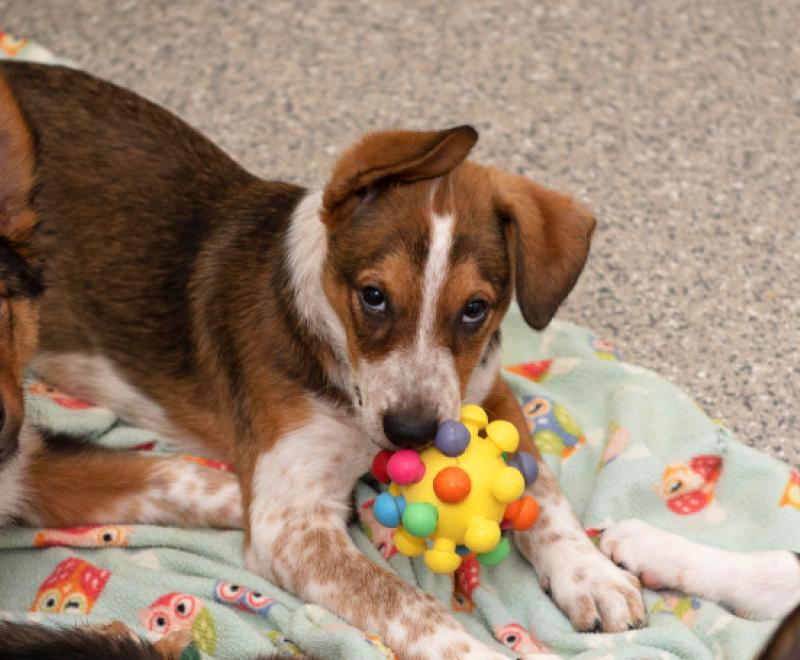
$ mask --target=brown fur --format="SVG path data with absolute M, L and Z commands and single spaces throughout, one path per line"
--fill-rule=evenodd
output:
M 28 200 L 33 185 L 35 161 L 33 139 L 25 121 L 15 102 L 11 90 L 0 78 L 0 107 L 7 109 L 0 117 L 0 179 L 3 183 L 0 195 L 0 233 L 13 243 L 22 246 L 22 254 L 27 254 L 30 238 L 36 222 L 35 215 L 29 207 Z
M 800 656 L 800 606 L 798 606 L 787 616 L 775 632 L 770 640 L 758 657 L 758 660 L 797 660 Z
M 174 468 L 181 463 L 175 458 L 142 455 L 138 453 L 76 445 L 62 440 L 59 444 L 50 442 L 45 450 L 35 455 L 26 471 L 25 480 L 30 503 L 25 514 L 26 521 L 44 527 L 60 527 L 112 523 L 145 523 L 194 527 L 236 528 L 241 525 L 241 514 L 226 504 L 215 509 L 199 510 L 195 500 L 216 494 L 222 486 L 230 485 L 234 477 L 228 473 L 208 468 L 200 468 L 193 497 L 177 498 L 168 497 L 169 485 L 175 478 Z
M 27 303 L 12 303 L 10 299 L 0 299 L 0 364 L 6 368 L 0 368 L 0 400 L 2 400 L 4 416 L 0 433 L 0 460 L 8 459 L 18 448 L 18 435 L 22 424 L 23 414 L 23 404 L 21 383 L 22 377 L 19 358 L 21 344 L 26 344 L 20 339 L 28 334 L 21 326 L 17 333 L 15 319 L 24 320 L 25 314 L 14 315 L 14 308 L 20 308 Z
M 24 370 L 36 349 L 39 319 L 39 253 L 34 249 L 32 236 L 36 225 L 36 215 L 31 207 L 31 199 L 35 193 L 36 142 L 6 82 L 0 77 L 0 398 L 4 420 L 0 434 L 0 465 L 16 452 L 24 419 L 22 381 Z M 179 463 L 174 459 L 145 456 L 136 453 L 106 450 L 69 442 L 56 445 L 44 441 L 42 448 L 34 452 L 23 478 L 27 493 L 22 519 L 47 526 L 74 526 L 84 524 L 115 522 L 136 522 L 135 508 L 138 500 L 149 488 L 165 490 L 168 472 Z M 231 510 L 204 514 L 191 510 L 191 503 L 164 501 L 162 509 L 165 523 L 231 527 Z M 233 479 L 231 475 L 211 470 L 201 471 L 198 486 L 208 492 Z M 28 424 L 26 442 L 42 442 L 40 432 Z M 109 519 L 122 503 L 127 506 L 125 519 Z
M 431 179 L 445 174 L 465 158 L 477 140 L 477 133 L 471 126 L 461 126 L 444 131 L 416 132 L 412 134 L 406 131 L 384 132 L 368 135 L 341 157 L 330 178 L 323 197 L 323 220 L 330 225 L 335 225 L 338 219 L 349 216 L 358 195 L 363 194 L 369 186 L 377 183 L 408 182 Z
M 584 266 L 596 221 L 588 211 L 569 197 L 547 189 L 521 176 L 514 176 L 495 171 L 495 175 L 501 192 L 498 201 L 499 209 L 509 217 L 508 229 L 514 249 L 512 253 L 515 264 L 516 296 L 525 319 L 534 329 L 542 329 L 548 324 L 561 302 L 571 290 Z
M 35 217 L 28 204 L 34 181 L 34 169 L 35 163 L 33 139 L 8 87 L 0 79 L 0 106 L 8 109 L 0 115 L 0 234 L 6 243 L 4 250 L 10 260 L 14 260 L 14 254 L 29 255 L 29 241 L 35 225 Z M 0 283 L 0 362 L 5 367 L 0 370 L 0 396 L 3 402 L 4 418 L 0 435 L 0 461 L 7 459 L 17 449 L 17 438 L 23 417 L 21 384 L 22 378 L 21 366 L 27 363 L 34 349 L 36 340 L 37 310 L 28 299 L 19 297 L 17 287 L 12 285 L 11 278 L 18 278 L 20 274 L 8 270 L 19 265 L 14 262 L 1 270 L 10 281 Z
M 58 450 L 41 454 L 34 458 L 26 475 L 27 482 L 40 524 L 49 527 L 66 527 L 78 521 L 85 524 L 100 523 L 117 523 L 123 521 L 106 519 L 110 511 L 120 501 L 139 491 L 147 482 L 151 459 L 119 455 L 121 452 L 101 451 L 94 449 L 87 451 L 62 452 Z M 79 489 L 74 487 L 78 484 L 82 484 Z M 93 475 L 90 481 L 87 475 Z

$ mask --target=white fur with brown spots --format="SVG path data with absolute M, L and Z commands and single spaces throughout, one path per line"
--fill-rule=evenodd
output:
M 640 584 L 634 576 L 616 566 L 600 553 L 581 526 L 553 476 L 544 464 L 540 462 L 540 475 L 528 492 L 540 503 L 541 514 L 537 524 L 529 531 L 517 534 L 516 539 L 517 546 L 535 568 L 540 582 L 580 631 L 617 632 L 642 626 L 646 621 L 646 614 L 640 591 Z
M 542 517 L 547 523 L 519 536 L 518 545 L 536 569 L 542 583 L 548 586 L 556 602 L 579 630 L 624 631 L 644 624 L 646 617 L 638 583 L 635 578 L 613 565 L 592 544 L 545 465 L 541 464 L 542 477 L 532 489 L 542 508 Z M 362 397 L 357 426 L 378 446 L 391 447 L 381 427 L 381 416 L 394 405 L 405 400 L 424 399 L 433 403 L 441 419 L 454 418 L 462 402 L 449 348 L 433 344 L 433 326 L 443 282 L 450 264 L 449 257 L 456 218 L 452 215 L 438 215 L 430 208 L 430 250 L 421 279 L 422 301 L 416 335 L 408 344 L 376 361 L 362 364 L 355 375 Z M 463 402 L 483 403 L 500 371 L 500 343 L 485 347 L 485 354 L 470 375 Z M 296 292 L 303 304 L 299 310 L 313 310 L 306 320 L 311 327 L 320 327 L 318 318 L 326 303 L 321 283 L 308 276 L 307 259 L 297 256 L 290 259 L 302 272 L 295 271 L 293 282 L 302 283 L 305 288 Z M 314 241 L 314 257 L 324 262 L 326 255 L 319 242 Z M 304 256 L 309 248 L 301 240 L 293 244 Z M 574 574 L 590 576 L 584 582 L 575 582 Z M 305 215 L 295 221 L 307 227 L 308 221 Z M 317 267 L 318 277 L 322 278 L 322 267 Z M 325 326 L 336 325 L 331 318 Z
M 246 553 L 246 563 L 251 569 L 267 576 L 305 600 L 327 607 L 360 628 L 377 634 L 403 659 L 443 658 L 486 660 L 505 658 L 503 654 L 492 650 L 466 633 L 445 607 L 430 595 L 410 585 L 368 560 L 349 539 L 346 526 L 354 483 L 367 469 L 377 448 L 356 424 L 347 422 L 338 409 L 314 400 L 312 414 L 258 459 L 255 471 L 250 511 L 251 538 Z

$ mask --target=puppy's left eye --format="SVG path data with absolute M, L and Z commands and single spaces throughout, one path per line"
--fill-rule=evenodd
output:
M 365 310 L 374 314 L 385 314 L 387 307 L 386 294 L 380 289 L 374 286 L 366 286 L 361 290 L 360 295 Z
M 462 322 L 468 324 L 476 324 L 482 322 L 487 314 L 488 306 L 487 302 L 481 299 L 476 299 L 468 302 L 464 307 L 462 313 Z

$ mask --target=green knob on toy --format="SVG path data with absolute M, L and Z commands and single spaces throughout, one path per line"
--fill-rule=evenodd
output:
M 404 528 L 413 536 L 421 538 L 430 536 L 435 532 L 438 521 L 438 511 L 432 504 L 425 502 L 415 502 L 407 506 L 402 515 L 402 523 Z
M 488 552 L 479 554 L 477 556 L 478 561 L 482 564 L 488 566 L 495 566 L 499 564 L 507 558 L 510 552 L 510 544 L 507 538 L 503 537 L 494 549 Z

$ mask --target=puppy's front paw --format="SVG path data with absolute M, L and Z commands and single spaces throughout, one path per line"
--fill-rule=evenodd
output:
M 649 588 L 658 589 L 666 587 L 676 587 L 679 564 L 682 558 L 682 553 L 674 551 L 683 540 L 639 520 L 629 519 L 609 527 L 603 532 L 600 543 L 601 551 L 616 563 L 639 577 L 643 584 Z
M 646 614 L 639 583 L 636 577 L 616 566 L 590 544 L 586 546 L 575 547 L 564 544 L 552 548 L 550 561 L 543 562 L 550 570 L 540 570 L 540 579 L 544 588 L 549 590 L 554 601 L 568 617 L 577 630 L 585 632 L 621 632 L 641 627 L 646 624 Z

